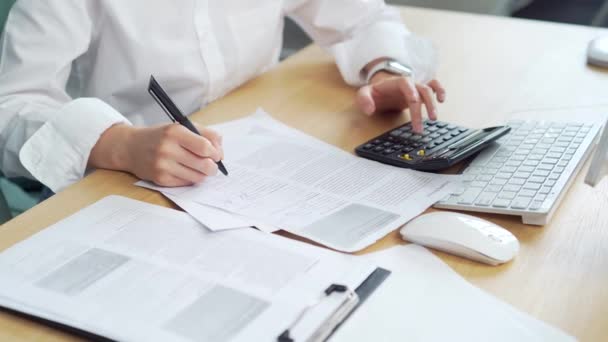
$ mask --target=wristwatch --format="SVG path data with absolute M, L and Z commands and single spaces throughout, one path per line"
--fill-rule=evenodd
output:
M 412 68 L 393 59 L 387 59 L 380 62 L 375 65 L 367 72 L 366 79 L 366 84 L 369 84 L 373 76 L 377 73 L 383 71 L 396 75 L 409 77 L 413 75 L 413 71 Z

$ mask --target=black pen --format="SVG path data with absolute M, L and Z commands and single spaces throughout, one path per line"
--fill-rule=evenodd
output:
M 148 91 L 173 122 L 177 122 L 192 132 L 200 136 L 200 133 L 187 117 L 182 114 L 182 113 L 156 80 L 151 75 Z M 223 174 L 227 176 L 228 172 L 221 160 L 217 162 L 218 168 Z

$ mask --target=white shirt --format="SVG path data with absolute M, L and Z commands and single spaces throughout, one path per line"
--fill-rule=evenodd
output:
M 403 38 L 408 34 L 397 11 L 386 6 L 381 0 L 67 0 L 19 0 L 11 11 L 0 47 L 0 168 L 8 177 L 21 176 L 35 178 L 56 192 L 82 178 L 85 173 L 90 152 L 103 132 L 113 125 L 122 122 L 140 125 L 168 123 L 168 119 L 147 92 L 149 77 L 153 73 L 185 113 L 194 112 L 276 64 L 281 48 L 284 15 L 289 16 L 302 26 L 315 41 L 333 54 L 342 75 L 347 83 L 355 86 L 363 84 L 361 71 L 366 64 L 377 58 L 388 57 L 407 63 L 408 57 Z

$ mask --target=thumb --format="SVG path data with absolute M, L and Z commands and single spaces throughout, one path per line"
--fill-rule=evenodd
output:
M 376 106 L 372 94 L 372 85 L 367 85 L 360 88 L 357 94 L 356 100 L 359 107 L 364 113 L 368 115 L 372 115 L 376 110 Z

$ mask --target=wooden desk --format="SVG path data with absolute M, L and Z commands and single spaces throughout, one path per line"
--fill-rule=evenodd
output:
M 503 122 L 510 117 L 555 117 L 570 116 L 575 120 L 595 120 L 608 115 L 608 72 L 585 65 L 585 52 L 587 41 L 600 34 L 608 34 L 606 30 L 410 8 L 403 8 L 403 18 L 412 31 L 431 38 L 439 48 L 442 62 L 438 75 L 448 90 L 448 102 L 439 108 L 442 119 L 473 127 Z M 439 253 L 442 258 L 471 282 L 519 308 L 584 340 L 608 340 L 608 179 L 594 189 L 582 184 L 586 166 L 549 225 L 542 228 L 522 225 L 518 218 L 493 215 L 480 215 L 507 228 L 521 240 L 521 251 L 516 261 L 500 267 L 490 267 Z M 349 151 L 363 141 L 407 120 L 406 114 L 367 117 L 358 112 L 353 103 L 354 90 L 344 85 L 331 59 L 316 47 L 309 47 L 270 72 L 246 84 L 225 98 L 209 106 L 203 115 L 196 115 L 197 122 L 210 124 L 237 118 L 252 112 L 260 105 L 281 121 Z M 0 251 L 107 195 L 116 194 L 166 206 L 171 204 L 159 194 L 133 186 L 134 177 L 118 172 L 99 171 L 0 228 Z M 0 313 L 0 341 L 66 341 L 74 337 L 4 313 Z M 375 250 L 402 243 L 395 231 L 367 251 Z

